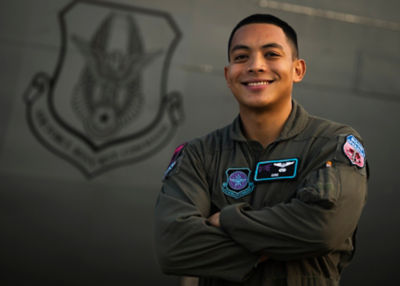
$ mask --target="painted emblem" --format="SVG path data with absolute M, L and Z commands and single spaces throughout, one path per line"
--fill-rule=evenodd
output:
M 364 149 L 362 145 L 353 135 L 350 135 L 346 137 L 346 141 L 343 146 L 343 150 L 346 157 L 350 160 L 351 164 L 355 165 L 361 168 L 364 167 L 365 163 L 365 153 Z
M 124 164 L 134 163 L 153 155 L 166 145 L 183 119 L 182 102 L 181 96 L 176 92 L 168 92 L 167 87 L 168 71 L 172 56 L 181 36 L 179 29 L 169 14 L 160 11 L 102 1 L 78 1 L 70 2 L 59 14 L 62 43 L 56 68 L 52 76 L 42 72 L 35 75 L 30 86 L 24 96 L 27 107 L 27 119 L 32 132 L 43 145 L 57 155 L 75 165 L 86 175 L 90 177 Z
M 296 158 L 287 159 L 277 160 L 258 162 L 257 165 L 254 178 L 255 181 L 265 181 L 269 180 L 288 179 L 292 179 L 296 177 L 297 173 L 298 159 Z
M 240 198 L 249 194 L 253 191 L 254 187 L 254 183 L 249 181 L 250 176 L 251 172 L 249 168 L 228 168 L 226 172 L 227 181 L 222 184 L 222 191 L 227 195 L 236 199 Z

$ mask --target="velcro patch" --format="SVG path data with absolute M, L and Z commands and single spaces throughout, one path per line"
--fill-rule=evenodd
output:
M 269 161 L 265 161 L 257 163 L 256 171 L 255 172 L 254 181 L 264 181 L 271 180 L 288 179 L 292 179 L 296 177 L 297 173 L 298 159 L 296 158 L 292 158 L 290 159 L 286 159 Z
M 168 167 L 166 171 L 164 173 L 163 180 L 164 180 L 168 177 L 169 173 L 173 170 L 177 163 L 177 161 L 181 154 L 184 148 L 187 143 L 182 143 L 184 144 L 179 145 L 175 150 L 172 157 Z
M 362 145 L 353 135 L 350 135 L 346 137 L 346 141 L 343 146 L 343 150 L 346 157 L 350 160 L 351 164 L 355 165 L 361 168 L 363 168 L 365 164 L 365 153 L 364 149 Z
M 227 195 L 236 199 L 240 198 L 249 194 L 253 191 L 254 187 L 254 183 L 250 181 L 250 177 L 251 171 L 247 168 L 228 168 L 225 173 L 228 180 L 222 184 L 222 191 Z

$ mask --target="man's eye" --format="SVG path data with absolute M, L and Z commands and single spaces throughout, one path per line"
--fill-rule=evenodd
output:
M 246 59 L 247 57 L 247 55 L 238 55 L 234 57 L 234 60 L 237 61 L 241 61 Z
M 278 55 L 280 54 L 273 52 L 267 52 L 265 55 L 265 56 L 271 58 L 280 56 Z

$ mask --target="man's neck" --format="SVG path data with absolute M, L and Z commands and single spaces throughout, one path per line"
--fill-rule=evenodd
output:
M 261 110 L 251 110 L 244 107 L 240 107 L 240 115 L 244 130 L 245 135 L 247 139 L 257 141 L 265 148 L 271 143 L 277 139 L 281 132 L 285 123 L 289 116 L 291 112 L 292 108 L 292 103 L 291 101 L 284 104 L 278 108 L 275 107 L 270 109 L 259 111 Z

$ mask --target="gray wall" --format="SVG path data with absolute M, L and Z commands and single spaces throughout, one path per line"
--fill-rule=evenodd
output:
M 0 4 L 0 222 L 1 231 L 0 240 L 0 285 L 177 285 L 177 278 L 162 275 L 155 260 L 152 243 L 153 208 L 163 173 L 175 147 L 181 143 L 229 123 L 237 113 L 237 106 L 224 82 L 223 68 L 226 63 L 226 43 L 229 32 L 237 21 L 251 13 L 258 12 L 273 13 L 291 23 L 298 31 L 301 56 L 306 59 L 308 70 L 305 80 L 295 87 L 294 96 L 311 113 L 351 125 L 359 131 L 365 140 L 371 171 L 368 202 L 359 225 L 358 251 L 352 265 L 345 270 L 342 285 L 391 285 L 396 277 L 400 218 L 396 179 L 400 152 L 396 143 L 399 138 L 400 100 L 400 82 L 397 78 L 400 71 L 400 41 L 399 16 L 400 2 L 392 0 L 378 1 L 367 0 L 339 1 L 293 0 L 285 2 L 316 8 L 314 15 L 305 14 L 296 6 L 260 7 L 258 0 L 167 0 L 121 0 L 112 2 L 164 11 L 173 17 L 182 33 L 182 37 L 171 59 L 167 84 L 167 92 L 176 91 L 182 94 L 185 117 L 173 137 L 150 156 L 108 170 L 89 179 L 77 167 L 48 149 L 31 132 L 27 119 L 27 106 L 22 98 L 34 75 L 40 71 L 52 76 L 60 55 L 61 35 L 57 14 L 71 1 L 61 0 L 2 0 Z M 328 10 L 368 17 L 352 23 L 330 18 L 320 11 Z M 74 24 L 86 28 L 98 15 L 89 11 L 85 20 Z M 146 107 L 146 114 L 155 114 L 159 105 L 151 104 Z M 381 26 L 373 18 L 398 23 L 390 28 L 386 22 Z

